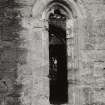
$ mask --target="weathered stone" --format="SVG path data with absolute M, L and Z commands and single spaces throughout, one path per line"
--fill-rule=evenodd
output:
M 51 0 L 0 0 L 0 94 L 0 105 L 50 105 L 49 100 L 49 77 L 48 79 L 49 71 L 49 33 L 48 20 L 48 16 L 51 11 L 53 7 L 52 5 L 49 6 Z M 104 0 L 61 0 L 67 2 L 70 7 L 71 11 L 67 10 L 69 19 L 74 23 L 71 24 L 67 23 L 67 56 L 68 78 L 68 94 L 69 96 L 67 105 L 105 105 L 105 82 L 105 39 L 105 5 Z M 58 2 L 62 2 L 58 0 Z M 71 12 L 71 14 L 68 13 Z

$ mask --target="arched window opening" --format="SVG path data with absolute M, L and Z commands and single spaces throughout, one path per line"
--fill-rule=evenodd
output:
M 67 103 L 68 99 L 68 92 L 67 75 L 67 54 L 66 37 L 66 16 L 63 14 L 61 12 L 59 8 L 55 8 L 57 9 L 54 9 L 52 13 L 50 13 L 49 18 L 49 66 L 50 86 L 49 85 L 50 89 L 50 99 L 49 99 L 51 104 L 62 104 Z

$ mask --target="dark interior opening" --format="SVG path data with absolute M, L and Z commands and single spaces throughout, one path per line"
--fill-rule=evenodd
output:
M 50 104 L 62 104 L 67 103 L 68 99 L 68 92 L 67 75 L 67 55 L 66 38 L 66 18 L 62 13 L 61 15 L 60 10 L 56 10 L 58 9 L 54 10 L 54 13 L 51 13 L 49 17 L 49 73 L 50 81 L 49 79 L 50 85 L 50 96 L 49 101 L 50 99 Z

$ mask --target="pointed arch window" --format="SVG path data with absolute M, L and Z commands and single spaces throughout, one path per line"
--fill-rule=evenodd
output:
M 62 104 L 67 103 L 68 99 L 68 92 L 67 75 L 67 54 L 66 37 L 66 16 L 61 13 L 60 9 L 55 9 L 53 13 L 50 13 L 49 18 L 49 74 L 50 78 L 49 82 L 50 86 L 49 85 L 50 89 L 50 103 L 53 104 Z

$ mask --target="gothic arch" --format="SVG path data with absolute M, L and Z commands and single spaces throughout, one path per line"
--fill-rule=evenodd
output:
M 77 52 L 78 48 L 77 49 L 78 45 L 78 35 L 76 31 L 74 31 L 75 25 L 76 27 L 80 26 L 78 24 L 79 19 L 81 19 L 82 15 L 81 11 L 78 11 L 81 9 L 79 9 L 80 7 L 72 0 L 62 0 L 62 3 L 61 0 L 52 0 L 54 1 L 48 0 L 37 0 L 37 1 L 34 6 L 32 12 L 33 18 L 37 20 L 38 20 L 39 23 L 41 23 L 41 30 L 39 34 L 40 35 L 42 36 L 42 50 L 43 54 L 42 57 L 43 57 L 45 62 L 42 62 L 42 66 L 43 65 L 47 65 L 46 75 L 50 74 L 49 73 L 49 53 L 48 55 L 49 49 L 48 50 L 49 40 L 49 35 L 48 31 L 49 27 L 48 22 L 48 18 L 53 9 L 58 8 L 60 8 L 62 13 L 67 17 L 67 21 L 65 22 L 67 22 L 66 26 L 67 36 L 66 34 L 67 40 L 67 54 L 68 52 L 67 57 L 68 57 L 72 56 L 74 51 Z M 74 67 L 71 66 L 76 66 L 75 68 L 78 68 L 78 57 L 75 64 L 76 65 L 72 65 L 71 62 L 68 61 L 67 63 L 69 64 L 67 69 L 70 69 Z M 71 41 L 76 44 L 75 45 L 75 48 L 73 48 L 74 46 L 70 45 L 69 41 Z M 69 97 L 68 103 L 72 103 L 69 101 L 71 101 Z M 49 96 L 49 93 L 47 93 L 47 96 Z M 45 63 L 47 59 L 47 63 L 45 64 Z M 37 31 L 37 30 L 38 29 L 34 30 Z M 73 57 L 72 57 L 73 59 L 75 58 Z M 73 98 L 72 94 L 71 95 Z M 43 70 L 42 72 L 44 72 Z M 48 84 L 48 81 L 47 82 Z
M 84 15 L 83 10 L 81 12 L 81 7 L 73 0 L 45 0 L 47 1 L 43 0 L 37 0 L 33 6 L 32 11 L 33 18 L 34 17 L 36 17 L 41 14 L 43 17 L 43 19 L 45 15 L 45 18 L 48 14 L 50 10 L 50 8 L 51 8 L 56 4 L 57 4 L 64 8 L 69 15 L 69 17 L 72 12 L 73 17 L 78 17 L 83 18 L 83 13 Z
M 42 37 L 43 37 L 42 39 L 44 40 L 43 45 L 47 42 L 46 47 L 47 45 L 47 51 L 50 52 L 52 51 L 49 49 L 55 50 L 58 52 L 57 50 L 58 49 L 61 50 L 58 47 L 58 45 L 56 50 L 56 48 L 55 46 L 51 46 L 50 48 L 49 42 L 50 43 L 49 41 L 48 43 L 50 35 L 49 33 L 50 33 L 49 31 L 51 27 L 49 27 L 49 17 L 52 12 L 53 14 L 55 9 L 59 9 L 61 11 L 61 15 L 62 14 L 66 17 L 66 21 L 65 22 L 69 23 L 69 25 L 72 31 L 73 27 L 73 24 L 71 24 L 73 20 L 73 18 L 74 18 L 78 17 L 75 15 L 77 14 L 75 10 L 72 9 L 69 5 L 69 4 L 64 1 L 64 2 L 57 1 L 53 1 L 51 2 L 50 2 L 47 4 L 45 9 L 44 10 L 42 17 L 43 22 L 43 26 L 47 28 L 45 29 L 49 29 L 45 32 L 42 32 Z M 64 46 L 64 43 L 62 48 L 61 48 L 63 53 L 62 54 L 63 59 L 62 57 L 62 59 L 64 63 L 65 64 L 58 65 L 60 66 L 65 70 L 60 70 L 64 72 L 59 74 L 61 75 L 62 73 L 62 79 L 63 77 L 62 82 L 60 79 L 58 79 L 59 77 L 58 75 L 57 80 L 59 80 L 60 80 L 60 82 L 60 83 L 64 82 L 63 83 L 63 84 L 64 85 L 60 84 L 59 83 L 58 81 L 57 84 L 54 86 L 58 88 L 60 86 L 63 88 L 60 91 L 53 87 L 53 85 L 52 85 L 55 80 L 50 80 L 50 90 L 49 88 L 50 92 L 49 90 L 50 103 L 56 103 L 54 104 L 61 103 L 59 104 L 68 103 L 68 92 L 66 91 L 68 91 L 67 87 L 68 89 L 67 77 L 68 79 L 67 74 L 67 68 L 68 70 L 67 64 L 68 60 L 67 62 L 68 53 L 66 56 L 67 50 L 67 41 L 66 39 L 66 43 Z M 60 62 L 62 61 L 59 61 L 59 55 L 56 55 L 57 54 L 54 55 L 50 53 L 49 54 L 49 71 L 51 71 L 50 68 L 51 65 L 50 64 L 51 60 L 50 62 L 50 56 L 53 57 L 55 57 L 55 59 L 57 59 L 58 64 Z M 66 32 L 63 33 L 67 34 L 66 33 L 69 35 L 71 35 L 70 31 Z M 44 45 L 43 48 L 44 49 L 46 49 Z M 51 74 L 53 74 L 49 72 L 49 76 Z M 67 36 L 68 35 L 65 35 L 65 39 Z M 65 65 L 64 67 L 60 65 Z M 60 98 L 59 99 L 57 98 L 56 97 L 56 96 Z M 57 93 L 57 91 L 58 91 L 60 92 Z M 62 93 L 62 95 L 60 94 L 59 93 Z M 67 31 L 67 30 L 68 29 L 64 30 Z M 56 56 L 58 57 L 56 58 L 55 56 Z M 61 45 L 59 46 L 60 47 L 61 47 Z M 58 72 L 60 71 L 59 69 Z M 53 92 L 51 91 L 54 90 Z M 67 28 L 69 28 L 68 26 Z M 65 46 L 66 44 L 66 48 Z M 60 58 L 61 60 L 61 57 Z M 63 96 L 65 97 L 62 97 Z
M 52 11 L 52 9 L 54 9 L 58 8 L 62 10 L 64 15 L 68 18 L 70 18 L 72 14 L 73 16 L 74 13 L 71 8 L 68 7 L 64 4 L 60 2 L 52 2 L 50 3 L 46 6 L 44 13 L 43 11 L 42 19 L 43 18 L 44 19 L 48 19 L 49 15 Z

